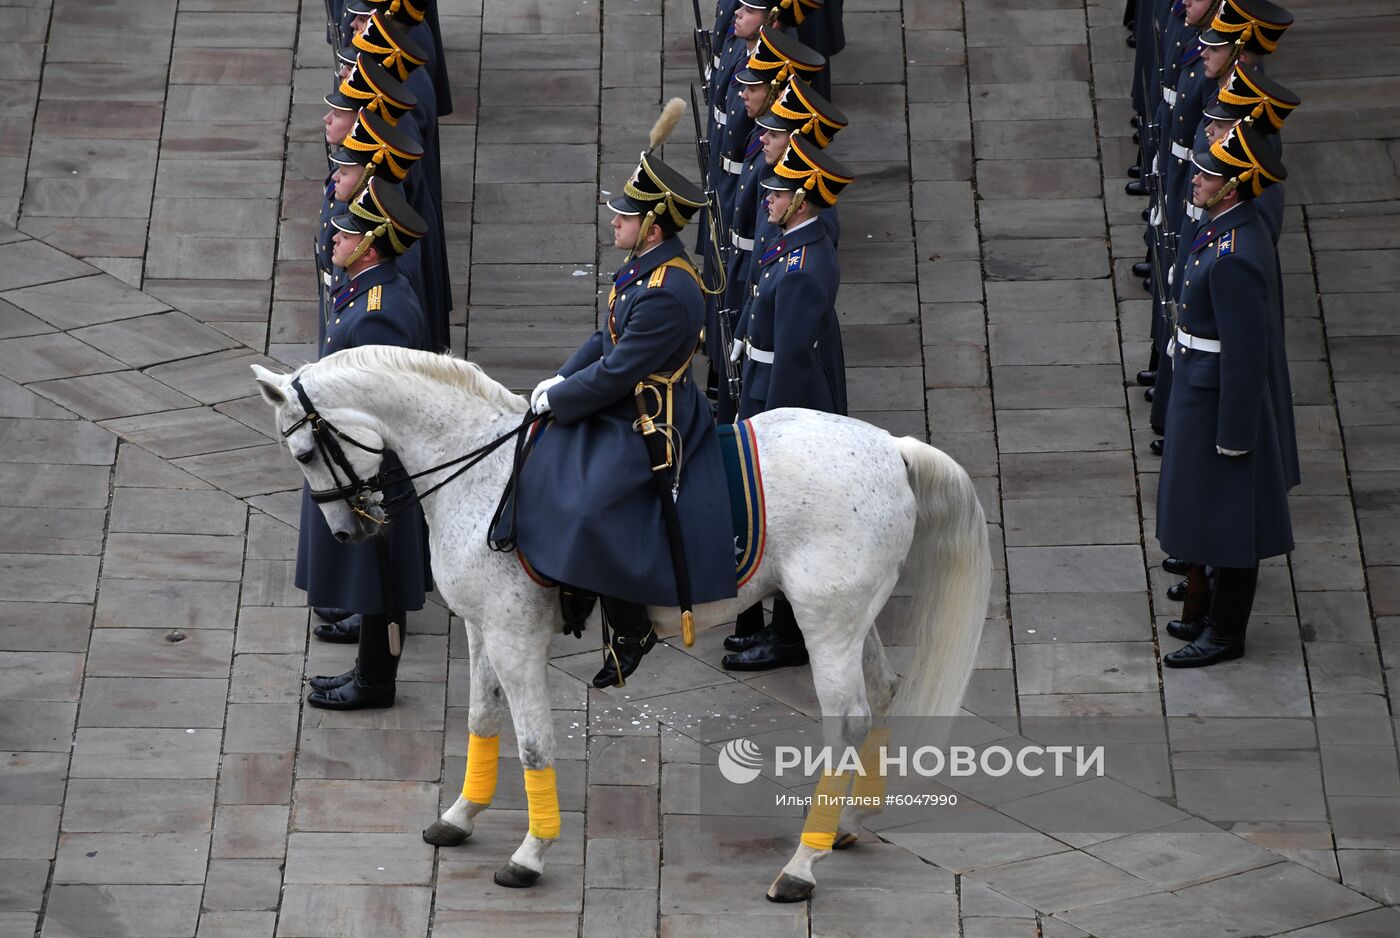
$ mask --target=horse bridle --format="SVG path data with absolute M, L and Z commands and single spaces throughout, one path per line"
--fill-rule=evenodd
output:
M 381 457 L 389 450 L 369 446 L 341 431 L 317 411 L 298 377 L 293 377 L 291 384 L 305 415 L 280 433 L 284 440 L 309 423 L 317 453 L 324 459 L 336 485 L 332 488 L 309 491 L 310 498 L 318 505 L 343 500 L 354 514 L 377 525 L 387 525 L 393 516 L 415 502 L 420 502 L 479 463 L 512 437 L 517 438 L 517 469 L 520 447 L 525 433 L 540 417 L 529 410 L 518 426 L 469 453 L 410 475 L 401 467 L 389 472 L 381 471 L 367 479 L 360 479 L 340 444 L 344 442 L 358 449 Z M 450 475 L 420 494 L 412 489 L 383 501 L 380 507 L 383 517 L 375 517 L 370 511 L 372 497 L 392 485 L 409 482 L 460 463 L 465 463 Z M 344 474 L 346 481 L 341 483 L 340 473 Z

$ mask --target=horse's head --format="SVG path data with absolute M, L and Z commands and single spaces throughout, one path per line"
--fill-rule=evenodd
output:
M 324 388 L 317 389 L 314 370 L 305 368 L 290 374 L 279 374 L 255 364 L 251 365 L 262 396 L 275 410 L 276 430 L 299 465 L 335 539 L 342 542 L 361 541 L 377 532 L 384 520 L 378 476 L 383 458 L 384 443 L 373 418 L 359 410 L 333 404 Z

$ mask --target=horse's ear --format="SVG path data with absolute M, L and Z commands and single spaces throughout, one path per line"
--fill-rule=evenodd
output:
M 283 389 L 285 376 L 273 372 L 257 364 L 252 364 L 251 367 L 263 398 L 273 407 L 280 408 L 288 402 L 288 397 Z

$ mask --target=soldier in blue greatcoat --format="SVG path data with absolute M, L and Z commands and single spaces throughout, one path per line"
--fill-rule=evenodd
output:
M 740 420 L 781 407 L 798 407 L 844 415 L 847 408 L 844 356 L 835 302 L 841 276 L 835 251 L 818 217 L 834 206 L 841 191 L 854 180 L 851 172 L 803 135 L 794 133 L 786 151 L 761 184 L 768 192 L 764 208 L 783 232 L 761 258 L 757 292 L 738 337 L 735 354 L 743 357 L 743 373 L 739 410 Z M 790 605 L 780 596 L 775 598 L 772 624 L 763 628 L 761 604 L 741 613 L 734 633 L 724 644 L 733 652 L 722 659 L 725 669 L 755 671 L 806 663 L 807 651 Z
M 612 198 L 614 245 L 629 251 L 628 259 L 615 276 L 606 323 L 551 377 L 539 383 L 531 397 L 534 412 L 551 415 L 519 473 L 515 497 L 515 539 L 523 558 L 540 574 L 575 589 L 600 595 L 611 628 L 603 666 L 592 682 L 599 687 L 612 686 L 631 673 L 656 640 L 646 605 L 677 606 L 678 588 L 657 485 L 645 441 L 638 431 L 638 398 L 675 437 L 668 449 L 669 471 L 694 603 L 730 598 L 736 591 L 732 525 L 720 450 L 710 406 L 688 371 L 703 327 L 704 303 L 700 282 L 677 234 L 705 202 L 703 193 L 648 150 L 620 196 Z M 499 542 L 510 535 L 506 522 L 494 535 Z
M 406 613 L 421 609 L 431 582 L 424 519 L 416 505 L 397 514 L 381 535 L 387 549 L 386 562 L 381 564 L 380 545 L 374 542 L 342 543 L 331 534 L 323 515 L 304 488 L 295 579 L 313 607 L 340 608 L 359 615 L 358 656 L 354 669 L 341 675 L 313 678 L 308 704 L 327 709 L 356 709 L 392 706 Z M 319 350 L 322 356 L 365 345 L 388 345 L 427 350 L 430 342 L 426 321 L 409 284 L 397 269 L 396 259 L 424 234 L 423 220 L 410 208 L 399 187 L 382 178 L 373 178 L 343 214 L 334 218 L 333 262 L 347 273 L 345 283 L 333 294 Z M 411 482 L 385 489 L 386 500 L 408 492 Z M 397 458 L 388 454 L 382 467 L 389 472 L 398 467 Z
M 1275 250 L 1270 233 L 1253 200 L 1287 174 L 1261 135 L 1242 124 L 1193 160 L 1199 170 L 1193 182 L 1193 200 L 1209 214 L 1192 243 L 1186 247 L 1174 341 L 1173 385 L 1157 504 L 1157 536 L 1167 554 L 1215 568 L 1215 580 L 1208 613 L 1195 623 L 1182 623 L 1173 633 L 1191 643 L 1163 658 L 1167 667 L 1202 667 L 1242 656 L 1260 560 L 1292 551 L 1293 542 L 1287 498 L 1288 483 L 1268 374 L 1282 336 L 1274 276 Z

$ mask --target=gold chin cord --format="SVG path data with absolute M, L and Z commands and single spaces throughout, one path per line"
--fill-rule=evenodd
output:
M 795 190 L 791 203 L 783 215 L 780 221 L 780 226 L 786 226 L 792 217 L 805 201 L 806 197 L 806 187 Z
M 1247 172 L 1243 177 L 1231 177 L 1207 202 L 1203 208 L 1208 209 L 1213 207 L 1236 190 L 1243 179 L 1247 179 L 1249 175 Z

